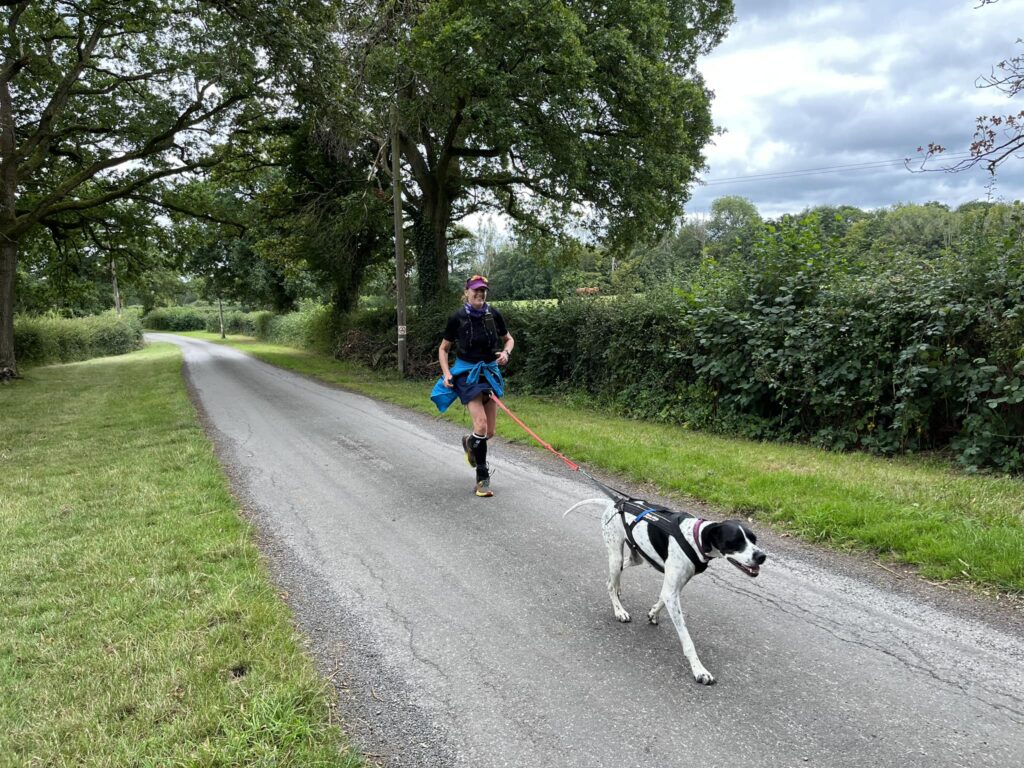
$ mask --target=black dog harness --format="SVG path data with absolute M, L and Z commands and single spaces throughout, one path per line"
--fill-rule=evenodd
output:
M 698 555 L 682 533 L 680 526 L 683 521 L 693 519 L 693 515 L 650 504 L 643 500 L 623 498 L 616 501 L 615 507 L 619 514 L 625 531 L 627 543 L 633 553 L 637 553 L 645 559 L 658 571 L 664 573 L 664 568 L 636 544 L 633 535 L 633 529 L 642 521 L 648 525 L 648 537 L 653 547 L 663 561 L 667 561 L 669 537 L 674 539 L 693 564 L 697 575 L 707 569 L 708 563 Z M 694 528 L 694 538 L 699 548 L 699 529 L 704 521 L 698 518 Z M 627 523 L 625 517 L 627 513 L 634 516 L 632 522 Z

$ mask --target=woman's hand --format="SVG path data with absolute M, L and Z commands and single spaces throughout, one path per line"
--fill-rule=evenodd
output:
M 453 388 L 453 382 L 451 374 L 449 373 L 443 375 L 443 385 L 447 388 Z
M 496 360 L 497 364 L 502 366 L 507 365 L 510 356 L 507 351 L 503 350 L 498 354 Z

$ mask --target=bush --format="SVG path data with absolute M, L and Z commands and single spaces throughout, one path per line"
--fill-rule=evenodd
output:
M 122 354 L 139 349 L 143 346 L 142 327 L 136 315 L 131 314 L 120 317 L 111 311 L 98 316 L 70 319 L 52 315 L 34 317 L 17 316 L 14 324 L 15 354 L 20 364 L 46 364 L 77 361 L 101 356 Z
M 334 326 L 332 307 L 314 302 L 303 302 L 298 312 L 274 316 L 269 313 L 264 313 L 268 316 L 258 318 L 257 325 L 260 337 L 272 342 L 330 354 L 333 348 Z
M 357 310 L 339 321 L 334 330 L 334 357 L 356 361 L 375 369 L 397 369 L 397 315 L 394 306 L 386 308 Z M 460 305 L 453 298 L 428 305 L 412 306 L 407 311 L 407 349 L 409 361 L 408 374 L 415 377 L 428 377 L 440 375 L 437 353 L 449 315 Z
M 161 331 L 198 331 L 207 329 L 207 320 L 211 315 L 216 316 L 218 311 L 212 309 L 198 309 L 190 307 L 158 307 L 146 314 L 143 319 L 143 325 L 146 329 Z
M 507 373 L 515 388 L 536 393 L 582 393 L 627 415 L 758 439 L 803 440 L 836 450 L 859 449 L 885 455 L 928 450 L 950 450 L 964 469 L 1024 473 L 1024 209 L 1012 208 L 1000 226 L 981 232 L 963 227 L 960 240 L 941 253 L 886 249 L 875 253 L 852 253 L 824 235 L 816 218 L 785 219 L 766 229 L 748 251 L 706 261 L 688 289 L 633 297 L 574 297 L 559 302 L 501 306 L 517 345 Z M 378 367 L 394 365 L 394 311 L 358 312 L 347 319 L 335 353 Z M 436 352 L 448 310 L 416 310 L 409 321 L 413 374 L 437 375 Z
M 258 337 L 265 317 L 269 319 L 273 317 L 273 313 L 264 311 L 256 312 L 233 311 L 224 311 L 224 333 Z M 220 333 L 220 314 L 218 310 L 206 315 L 205 330 L 214 333 Z

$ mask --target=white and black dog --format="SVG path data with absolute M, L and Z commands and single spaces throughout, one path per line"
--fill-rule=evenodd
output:
M 757 545 L 755 533 L 738 521 L 711 522 L 639 500 L 623 498 L 617 501 L 610 499 L 589 499 L 576 503 L 565 514 L 585 504 L 596 503 L 603 505 L 602 530 L 608 554 L 609 574 L 607 586 L 616 618 L 623 623 L 632 619 L 619 600 L 622 568 L 646 561 L 665 574 L 659 598 L 647 615 L 650 623 L 657 624 L 662 608 L 667 607 L 695 679 L 703 685 L 713 684 L 716 680 L 701 663 L 687 628 L 680 603 L 681 591 L 695 574 L 702 572 L 713 557 L 724 557 L 748 576 L 756 577 L 767 556 Z M 624 557 L 624 544 L 630 547 L 629 558 Z

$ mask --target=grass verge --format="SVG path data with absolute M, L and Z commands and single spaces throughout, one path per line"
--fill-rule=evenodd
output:
M 0 523 L 4 544 L 0 564 L 0 691 L 0 766 L 361 766 L 331 719 L 332 691 L 312 666 L 290 621 L 290 613 L 274 590 L 182 384 L 180 351 L 170 345 L 156 345 L 129 355 L 29 370 L 22 381 L 0 389 Z
M 1024 594 L 1024 480 L 1004 477 L 963 475 L 943 462 L 920 457 L 884 459 L 862 454 L 835 454 L 805 446 L 757 442 L 706 435 L 676 426 L 632 421 L 561 400 L 511 395 L 504 402 L 558 450 L 593 469 L 617 472 L 638 483 L 655 483 L 661 491 L 707 502 L 726 515 L 740 514 L 768 522 L 777 530 L 837 548 L 870 552 L 883 561 L 913 566 L 924 578 L 967 583 L 992 593 Z M 426 413 L 438 414 L 428 398 L 430 382 L 402 380 L 397 374 L 380 373 L 328 357 L 244 337 L 229 337 L 227 343 L 274 365 Z M 512 441 L 530 443 L 531 439 L 501 415 L 498 433 Z M 444 417 L 469 426 L 464 408 L 452 408 Z M 216 334 L 193 333 L 187 335 L 221 342 Z

